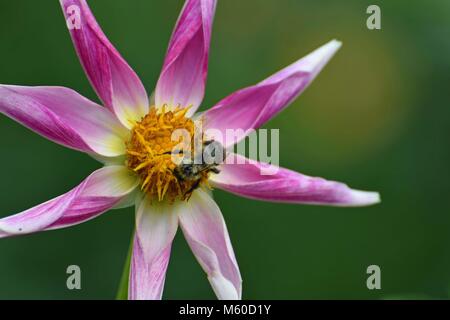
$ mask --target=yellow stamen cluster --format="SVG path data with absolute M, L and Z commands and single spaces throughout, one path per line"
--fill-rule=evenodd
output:
M 178 178 L 174 173 L 177 165 L 173 160 L 172 155 L 174 148 L 181 142 L 177 141 L 172 141 L 172 133 L 178 129 L 183 129 L 190 133 L 192 150 L 193 153 L 195 124 L 191 119 L 186 117 L 188 108 L 167 111 L 164 106 L 161 111 L 152 106 L 150 111 L 141 121 L 136 123 L 131 132 L 131 139 L 126 143 L 127 151 L 127 166 L 141 176 L 141 189 L 149 195 L 152 200 L 155 199 L 159 201 L 166 199 L 172 202 L 178 199 L 185 200 L 189 199 L 192 190 L 196 182 Z M 207 181 L 207 173 L 204 173 L 200 182 L 203 183 Z

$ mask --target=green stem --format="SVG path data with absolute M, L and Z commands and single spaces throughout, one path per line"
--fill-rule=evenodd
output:
M 129 280 L 130 266 L 133 248 L 134 236 L 134 232 L 131 239 L 130 245 L 125 263 L 119 286 L 116 297 L 116 300 L 127 300 L 128 298 L 128 290 Z

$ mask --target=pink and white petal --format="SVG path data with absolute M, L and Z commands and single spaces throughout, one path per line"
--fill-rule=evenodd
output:
M 74 91 L 63 87 L 32 87 L 0 85 L 0 112 L 15 120 L 46 138 L 70 148 L 107 157 L 113 157 L 125 154 L 125 142 L 130 132 L 106 109 L 85 98 Z
M 205 129 L 214 129 L 221 132 L 222 137 L 226 137 L 226 129 L 236 130 L 236 135 L 233 139 L 229 139 L 224 143 L 227 147 L 239 142 L 251 131 L 260 127 L 284 109 L 304 91 L 341 46 L 340 42 L 333 40 L 310 54 L 258 84 L 238 91 L 225 98 L 212 108 L 204 113 L 204 125 Z M 213 138 L 220 139 L 220 137 L 211 137 Z
M 242 295 L 242 280 L 225 222 L 218 206 L 208 193 L 202 190 L 197 190 L 193 194 L 185 209 L 179 215 L 180 225 L 187 241 L 197 259 L 204 270 L 207 274 L 211 285 L 218 298 L 222 300 L 234 300 L 241 299 Z
M 131 128 L 133 121 L 138 120 L 148 112 L 149 105 L 146 91 L 140 79 L 111 43 L 102 31 L 85 0 L 60 0 L 61 5 L 65 16 L 74 45 L 82 65 L 94 89 L 106 107 L 113 111 L 120 120 L 126 127 Z
M 219 174 L 211 177 L 212 185 L 223 190 L 245 197 L 258 200 L 289 203 L 321 205 L 340 206 L 348 207 L 373 205 L 380 202 L 380 195 L 376 192 L 370 192 L 351 189 L 345 184 L 320 178 L 308 176 L 289 170 L 247 159 L 239 155 L 232 154 L 228 156 L 226 164 L 221 165 Z
M 73 204 L 56 222 L 51 225 L 48 229 L 58 229 L 79 224 L 85 222 L 94 218 L 109 210 L 113 209 L 124 208 L 133 205 L 130 200 L 135 198 L 140 180 L 138 176 L 127 168 L 121 165 L 113 165 L 104 167 L 96 171 L 88 178 L 90 182 Z
M 109 167 L 105 167 L 94 172 L 78 186 L 67 193 L 42 204 L 15 215 L 0 219 L 0 238 L 23 235 L 46 230 L 57 229 L 74 225 L 91 219 L 97 216 L 113 207 L 137 187 L 139 180 L 128 169 L 122 166 L 113 166 Z
M 112 209 L 114 210 L 119 209 L 123 209 L 137 205 L 136 204 L 137 198 L 141 195 L 141 191 L 140 188 L 136 188 L 133 192 L 130 193 L 119 201 Z
M 118 165 L 123 165 L 125 162 L 127 158 L 127 157 L 125 154 L 120 156 L 113 157 L 109 157 L 101 156 L 97 154 L 89 154 L 91 157 L 105 166 Z
M 174 205 L 151 202 L 148 197 L 145 197 L 136 204 L 136 233 L 134 241 L 129 282 L 129 291 L 128 296 L 130 300 L 160 300 L 162 297 L 167 267 L 169 262 L 172 243 L 178 227 L 177 217 L 175 211 L 180 204 L 174 204 Z
M 208 61 L 212 27 L 217 1 L 215 0 L 186 0 L 186 1 L 173 33 L 160 77 L 156 87 L 155 98 L 156 106 L 160 107 L 165 104 L 172 108 L 178 106 L 185 107 L 192 106 L 187 115 L 189 116 L 193 115 L 202 102 L 204 96 L 206 84 L 208 68 Z
M 74 202 L 75 198 L 79 196 L 80 190 L 84 189 L 85 183 L 84 181 L 83 183 L 74 189 L 67 193 L 54 199 L 27 210 L 23 212 L 0 220 L 0 238 L 24 234 L 28 234 L 44 230 L 49 226 L 60 218 Z

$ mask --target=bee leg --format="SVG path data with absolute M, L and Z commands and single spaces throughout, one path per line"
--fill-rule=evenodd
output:
M 178 181 L 183 181 L 183 177 L 181 176 L 177 170 L 171 170 L 172 174 L 175 176 Z
M 200 184 L 200 180 L 197 180 L 191 188 L 185 193 L 185 197 L 187 201 L 189 200 L 193 192 L 198 188 Z
M 167 152 L 161 154 L 163 155 L 167 155 L 172 154 L 170 155 L 184 154 L 183 151 L 184 150 L 175 150 L 172 152 L 173 151 L 169 151 Z
M 204 141 L 203 145 L 204 143 L 204 146 L 207 146 L 214 142 L 214 140 L 206 140 L 208 141 Z
M 218 168 L 214 167 L 210 169 L 210 171 L 216 174 L 219 174 L 221 172 Z

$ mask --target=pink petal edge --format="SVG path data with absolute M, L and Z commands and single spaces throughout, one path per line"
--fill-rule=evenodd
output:
M 131 128 L 133 124 L 132 121 L 139 120 L 143 116 L 148 113 L 149 105 L 148 97 L 145 89 L 140 79 L 115 48 L 110 42 L 101 29 L 85 0 L 60 0 L 64 15 L 66 19 L 73 42 L 81 63 L 94 89 L 106 107 L 113 111 L 119 119 L 126 127 Z M 77 19 L 79 20 L 79 26 L 76 25 Z
M 291 65 L 256 85 L 238 91 L 232 94 L 221 101 L 215 106 L 204 113 L 204 128 L 218 130 L 221 136 L 212 136 L 212 138 L 223 141 L 224 145 L 228 147 L 237 143 L 248 135 L 251 131 L 259 128 L 284 109 L 308 87 L 327 63 L 333 56 L 341 46 L 340 42 L 333 40 Z M 236 136 L 229 138 L 224 141 L 227 129 L 235 130 Z
M 193 194 L 185 209 L 179 214 L 180 225 L 187 241 L 191 249 L 202 267 L 207 274 L 211 285 L 218 298 L 222 300 L 236 300 L 242 298 L 242 280 L 239 269 L 231 243 L 225 222 L 218 206 L 208 193 L 202 190 L 198 189 Z
M 61 87 L 31 87 L 4 85 L 0 85 L 0 112 L 13 119 L 48 139 L 73 149 L 106 157 L 116 157 L 125 153 L 125 141 L 129 133 L 127 129 L 107 110 L 82 96 L 73 90 Z
M 289 170 L 247 159 L 239 155 L 233 154 L 228 156 L 235 159 L 233 164 L 225 164 L 220 167 L 221 173 L 210 178 L 213 186 L 237 195 L 257 200 L 276 202 L 338 206 L 352 207 L 353 206 L 369 206 L 380 202 L 380 195 L 376 192 L 370 192 L 350 189 L 346 184 L 333 181 L 328 181 L 322 178 L 311 177 Z
M 177 204 L 172 205 L 157 203 L 152 204 L 148 198 L 144 197 L 141 201 L 136 204 L 136 232 L 134 240 L 129 282 L 129 289 L 128 298 L 131 300 L 160 300 L 162 297 L 166 273 L 170 257 L 172 243 L 178 227 L 177 217 L 175 212 Z
M 139 180 L 129 173 L 128 169 L 122 166 L 109 166 L 98 170 L 93 173 L 78 186 L 67 193 L 23 212 L 15 215 L 0 219 L 0 238 L 29 234 L 41 231 L 57 229 L 67 227 L 81 223 L 91 219 L 112 208 L 134 190 L 138 184 Z
M 168 50 L 160 77 L 156 88 L 155 97 L 156 106 L 160 107 L 165 104 L 174 107 L 178 106 L 185 107 L 192 106 L 187 115 L 189 116 L 193 115 L 202 102 L 204 96 L 206 84 L 208 68 L 208 61 L 212 27 L 217 1 L 215 0 L 186 0 L 185 4 L 181 13 L 170 41 Z

